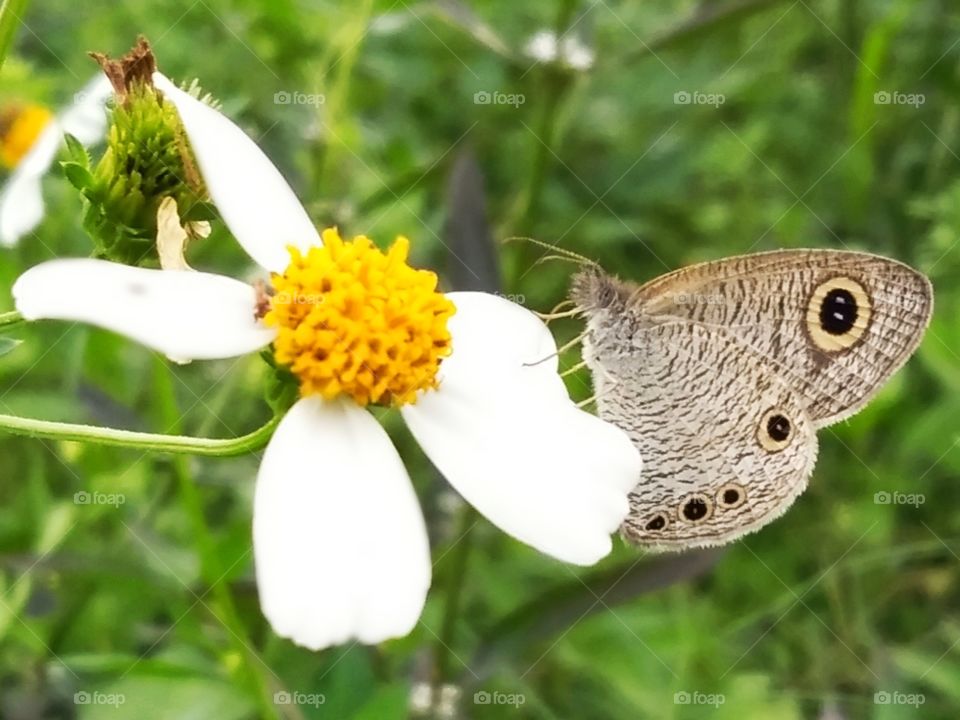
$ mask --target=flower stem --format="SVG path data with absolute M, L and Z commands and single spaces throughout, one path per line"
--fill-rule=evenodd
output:
M 17 325 L 24 322 L 22 315 L 17 311 L 10 311 L 8 312 L 0 313 L 0 329 Z
M 252 648 L 253 643 L 240 619 L 227 582 L 229 570 L 224 571 L 213 536 L 208 527 L 204 513 L 202 498 L 191 476 L 187 459 L 181 456 L 174 459 L 172 467 L 178 482 L 182 506 L 190 521 L 196 549 L 201 561 L 201 575 L 212 596 L 212 604 L 216 610 L 209 610 L 228 632 L 227 640 L 235 653 L 246 661 L 243 666 L 249 681 L 251 695 L 255 697 L 260 709 L 260 716 L 264 718 L 278 718 L 277 708 L 273 702 L 269 678 L 264 676 L 261 667 L 269 669 Z M 157 391 L 160 420 L 164 425 L 177 432 L 181 431 L 181 414 L 178 408 L 169 369 L 164 362 L 157 360 L 154 383 Z
M 560 115 L 560 105 L 571 83 L 570 72 L 552 63 L 547 63 L 543 69 L 543 102 L 534 135 L 536 139 L 528 179 L 514 224 L 518 222 L 523 224 L 526 233 L 535 234 L 540 215 L 542 196 L 548 170 L 553 163 L 555 138 L 557 130 L 557 122 Z M 555 24 L 555 33 L 558 38 L 564 37 L 576 6 L 574 0 L 561 0 Z M 527 267 L 531 258 L 523 254 L 521 266 Z
M 330 58 L 332 64 L 326 73 L 334 72 L 330 91 L 324 100 L 322 122 L 328 140 L 316 150 L 316 166 L 315 186 L 321 192 L 325 193 L 336 184 L 329 176 L 335 171 L 342 172 L 342 164 L 338 161 L 344 149 L 352 153 L 350 137 L 354 134 L 344 119 L 350 115 L 351 108 L 347 107 L 350 83 L 361 48 L 368 31 L 373 7 L 373 0 L 364 0 L 354 4 L 356 10 L 340 33 L 347 45 L 330 49 L 334 53 Z
M 248 434 L 236 438 L 222 439 L 201 438 L 181 435 L 154 434 L 80 424 L 53 422 L 10 415 L 0 414 L 0 431 L 32 438 L 77 441 L 117 447 L 131 448 L 149 452 L 158 452 L 204 456 L 229 456 L 240 455 L 260 449 L 265 446 L 280 421 L 280 417 L 274 417 L 261 427 Z
M 435 682 L 435 691 L 445 683 L 452 680 L 451 658 L 454 657 L 452 647 L 456 641 L 455 633 L 460 614 L 462 594 L 471 546 L 472 531 L 478 520 L 478 512 L 466 503 L 461 509 L 453 548 L 449 551 L 450 559 L 450 566 L 446 575 L 445 592 L 445 604 L 443 618 L 436 649 Z
M 3 0 L 0 6 L 0 67 L 1 67 L 12 45 L 16 29 L 22 22 L 21 18 L 24 14 L 29 0 Z

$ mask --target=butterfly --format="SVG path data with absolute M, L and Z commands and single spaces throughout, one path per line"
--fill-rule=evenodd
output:
M 593 375 L 599 416 L 626 431 L 644 459 L 644 473 L 630 496 L 630 512 L 620 531 L 634 545 L 667 550 L 726 544 L 782 515 L 807 486 L 817 457 L 817 430 L 843 420 L 862 409 L 917 348 L 931 319 L 934 292 L 927 276 L 899 262 L 867 253 L 826 250 L 782 250 L 728 258 L 686 267 L 640 285 L 614 278 L 591 262 L 573 278 L 571 299 L 587 319 L 582 355 Z

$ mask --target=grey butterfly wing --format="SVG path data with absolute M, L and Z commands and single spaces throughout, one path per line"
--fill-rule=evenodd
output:
M 645 474 L 631 497 L 631 512 L 621 530 L 635 544 L 671 549 L 726 543 L 780 515 L 806 487 L 816 456 L 816 429 L 857 412 L 918 346 L 932 313 L 932 290 L 925 276 L 900 263 L 868 254 L 815 250 L 762 253 L 691 266 L 637 287 L 590 268 L 576 276 L 571 297 L 588 317 L 583 356 L 594 375 L 599 415 L 626 430 L 645 459 Z
M 645 461 L 642 482 L 630 497 L 631 512 L 620 530 L 631 543 L 675 551 L 686 547 L 723 544 L 760 527 L 782 514 L 805 488 L 815 461 L 817 446 L 814 424 L 806 415 L 801 397 L 743 348 L 718 331 L 687 322 L 648 322 L 636 317 L 626 319 L 614 343 L 592 341 L 584 351 L 594 367 L 599 415 L 627 431 Z
M 629 304 L 639 314 L 680 318 L 725 331 L 777 370 L 805 400 L 808 415 L 820 427 L 842 420 L 861 409 L 916 349 L 929 322 L 933 306 L 932 286 L 924 275 L 900 262 L 865 253 L 821 250 L 786 250 L 736 257 L 685 268 L 656 279 L 632 291 Z

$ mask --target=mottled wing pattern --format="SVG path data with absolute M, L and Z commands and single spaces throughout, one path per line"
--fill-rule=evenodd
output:
M 583 356 L 593 372 L 599 415 L 627 431 L 645 459 L 644 477 L 631 496 L 631 513 L 621 530 L 635 544 L 666 549 L 722 544 L 761 527 L 784 512 L 807 485 L 816 458 L 816 429 L 858 411 L 918 346 L 932 309 L 932 290 L 925 276 L 898 262 L 862 253 L 826 251 L 776 251 L 691 266 L 637 287 L 590 268 L 576 277 L 571 297 L 588 317 Z
M 806 414 L 800 397 L 775 374 L 753 360 L 749 351 L 718 332 L 687 322 L 667 322 L 634 330 L 630 356 L 604 357 L 595 379 L 599 414 L 628 432 L 646 463 L 641 484 L 630 496 L 631 512 L 621 531 L 631 542 L 666 549 L 722 544 L 759 527 L 781 514 L 805 488 L 816 458 L 816 431 Z M 779 440 L 770 439 L 767 425 L 776 417 L 785 435 Z
M 916 349 L 929 322 L 933 304 L 932 286 L 923 274 L 899 262 L 866 253 L 818 250 L 789 250 L 755 254 L 691 266 L 656 279 L 637 289 L 628 303 L 634 312 L 648 316 L 682 318 L 707 326 L 720 328 L 755 352 L 758 359 L 771 365 L 804 398 L 809 415 L 820 428 L 845 418 L 860 410 Z

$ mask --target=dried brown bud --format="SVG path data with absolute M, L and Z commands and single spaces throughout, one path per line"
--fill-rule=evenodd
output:
M 135 86 L 148 87 L 153 87 L 152 77 L 157 68 L 156 58 L 148 41 L 141 35 L 132 49 L 118 60 L 114 60 L 105 54 L 97 52 L 89 52 L 90 56 L 97 61 L 113 86 L 117 99 L 120 103 L 125 103 L 128 96 Z

